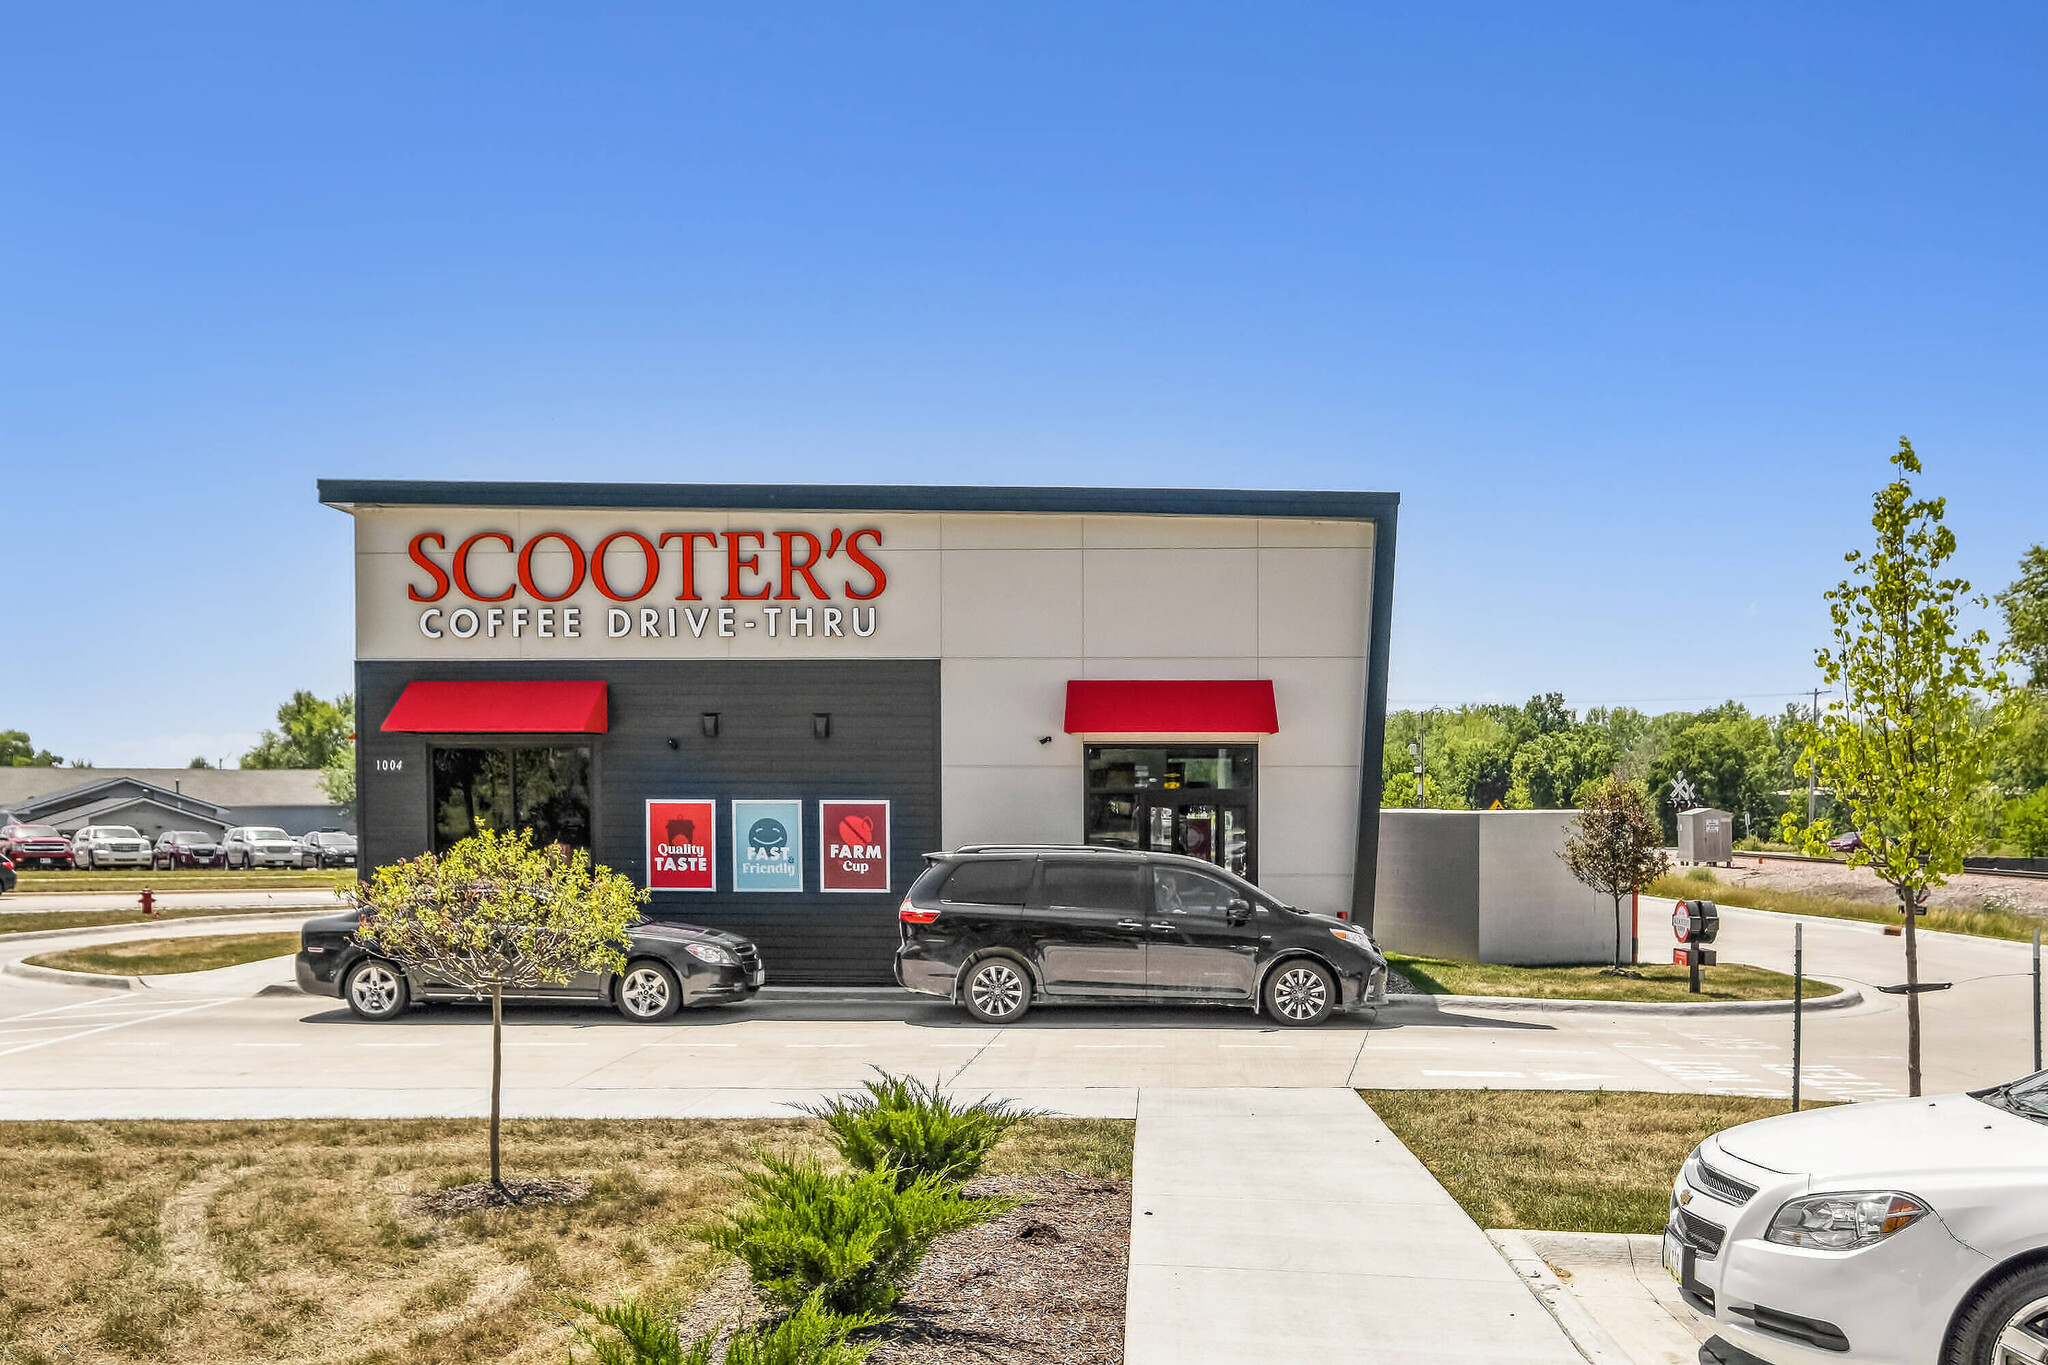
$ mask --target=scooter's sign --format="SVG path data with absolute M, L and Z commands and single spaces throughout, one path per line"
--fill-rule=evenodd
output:
M 710 800 L 650 800 L 646 802 L 647 885 L 650 890 L 714 892 L 715 888 L 715 803 Z
M 889 853 L 889 803 L 885 801 L 828 801 L 820 801 L 821 890 L 828 892 L 887 892 L 890 888 Z

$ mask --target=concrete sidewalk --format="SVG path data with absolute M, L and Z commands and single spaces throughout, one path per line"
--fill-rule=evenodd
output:
M 1125 1365 L 1202 1361 L 1206 1365 L 1261 1365 L 1277 1359 L 1327 1360 L 1516 1362 L 1520 1365 L 1585 1365 L 1584 1359 L 1483 1233 L 1365 1104 L 1350 1090 L 1144 1089 L 1139 1098 Z

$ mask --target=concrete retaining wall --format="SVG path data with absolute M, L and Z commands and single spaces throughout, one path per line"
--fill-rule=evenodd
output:
M 1380 888 L 1373 930 L 1380 944 L 1395 952 L 1510 965 L 1561 965 L 1612 961 L 1614 927 L 1611 901 L 1576 882 L 1558 856 L 1572 811 L 1487 811 L 1386 810 L 1381 812 Z

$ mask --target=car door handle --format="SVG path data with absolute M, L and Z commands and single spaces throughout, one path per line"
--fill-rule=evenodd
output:
M 1146 926 L 1141 922 L 1130 920 L 1126 920 L 1117 922 L 1116 926 L 1120 929 L 1136 931 L 1143 930 Z
M 1154 930 L 1172 931 L 1176 930 L 1178 926 L 1172 922 L 1153 922 L 1149 927 Z

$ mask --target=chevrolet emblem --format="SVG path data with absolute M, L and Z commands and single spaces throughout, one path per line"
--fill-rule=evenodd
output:
M 1688 1189 L 1681 1192 L 1678 1203 L 1682 1206 L 1688 1206 L 1692 1200 L 1692 1191 Z

